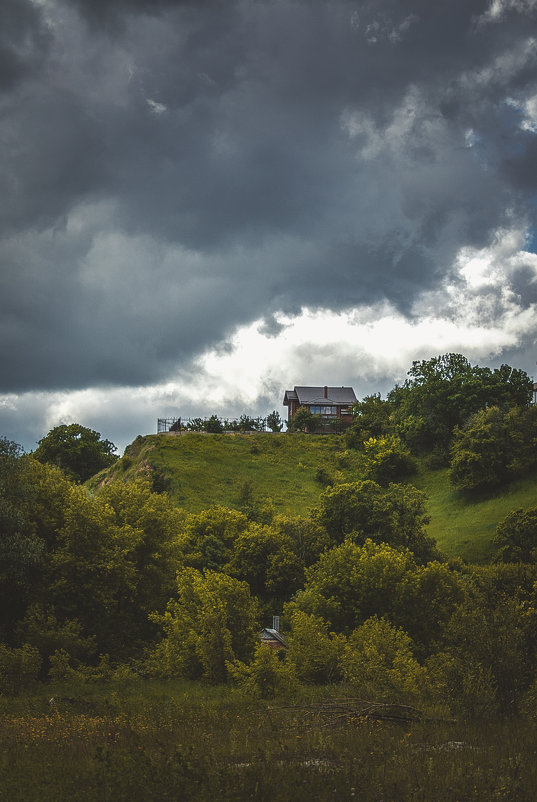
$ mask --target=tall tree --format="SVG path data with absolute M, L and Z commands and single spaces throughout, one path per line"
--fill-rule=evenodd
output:
M 446 461 L 454 429 L 462 425 L 473 414 L 486 406 L 495 405 L 505 409 L 515 406 L 528 406 L 532 395 L 532 382 L 525 372 L 506 365 L 494 370 L 484 367 L 472 366 L 465 356 L 452 353 L 421 361 L 415 361 L 408 373 L 409 377 L 402 387 L 395 387 L 387 397 L 393 408 L 392 420 L 397 429 L 414 451 L 427 453 L 436 450 Z
M 376 542 L 384 542 L 398 548 L 409 548 L 419 560 L 424 561 L 438 557 L 434 541 L 425 534 L 425 526 L 428 522 L 424 493 L 409 485 L 391 484 L 386 488 L 371 480 L 344 483 L 329 488 L 321 494 L 319 508 L 314 512 L 314 516 L 326 529 L 333 542 L 338 543 L 350 536 L 355 542 L 362 543 L 369 538 Z
M 32 492 L 32 485 L 28 478 L 25 461 L 22 455 L 22 448 L 13 442 L 1 437 L 0 442 L 0 638 L 10 639 L 15 621 L 24 614 L 31 589 L 33 576 L 40 563 L 45 550 L 45 543 L 36 535 L 29 516 L 30 499 Z
M 38 442 L 38 447 L 33 454 L 34 458 L 43 463 L 49 463 L 57 466 L 74 479 L 82 483 L 99 471 L 113 464 L 118 457 L 113 453 L 117 450 L 115 445 L 108 439 L 102 439 L 100 433 L 79 424 L 74 423 L 68 425 L 64 424 L 57 426 L 50 430 L 48 434 Z
M 155 616 L 163 628 L 164 638 L 155 651 L 152 659 L 153 671 L 166 676 L 202 677 L 212 682 L 222 682 L 228 678 L 228 664 L 236 660 L 247 661 L 253 656 L 257 629 L 258 608 L 256 600 L 251 596 L 248 584 L 218 572 L 207 571 L 203 574 L 192 568 L 184 568 L 177 576 L 178 601 L 170 601 L 166 613 L 162 616 Z

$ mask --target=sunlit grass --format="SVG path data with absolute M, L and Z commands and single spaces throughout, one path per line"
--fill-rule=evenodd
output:
M 537 473 L 500 489 L 488 497 L 466 497 L 453 489 L 450 483 L 447 468 L 436 471 L 421 471 L 415 480 L 415 484 L 428 495 L 428 509 L 431 519 L 428 532 L 436 541 L 441 551 L 451 557 L 459 556 L 470 562 L 482 563 L 490 561 L 495 551 L 493 543 L 497 525 L 514 509 L 537 506 Z
M 198 512 L 214 504 L 236 508 L 239 504 L 241 490 L 248 481 L 257 502 L 270 499 L 277 512 L 305 513 L 316 504 L 323 487 L 316 478 L 317 471 L 322 468 L 333 480 L 350 481 L 357 477 L 362 457 L 356 452 L 346 451 L 342 438 L 334 435 L 326 436 L 263 433 L 259 434 L 210 435 L 195 433 L 179 435 L 154 435 L 141 438 L 140 447 L 131 465 L 124 471 L 121 461 L 105 474 L 109 476 L 131 478 L 147 464 L 162 469 L 170 479 L 169 494 L 176 504 L 192 512 Z M 105 471 L 89 482 L 91 487 L 96 487 L 103 477 Z
M 139 438 L 135 452 L 125 468 L 121 461 L 89 482 L 88 486 L 96 488 L 105 475 L 112 477 L 133 478 L 148 465 L 162 470 L 170 480 L 169 493 L 176 504 L 188 511 L 197 512 L 216 504 L 240 509 L 240 495 L 245 483 L 249 483 L 257 504 L 270 499 L 276 512 L 306 514 L 315 506 L 324 487 L 315 477 L 321 468 L 333 481 L 353 481 L 363 476 L 362 456 L 356 451 L 345 449 L 344 438 L 337 436 L 316 436 L 293 434 L 209 435 L 191 433 L 182 436 L 156 435 Z M 431 518 L 427 533 L 436 540 L 442 552 L 449 557 L 459 556 L 470 562 L 489 562 L 494 552 L 493 540 L 498 523 L 514 508 L 537 506 L 537 474 L 513 483 L 485 498 L 467 498 L 452 489 L 447 469 L 432 471 L 422 468 L 411 481 L 428 496 L 428 507 Z

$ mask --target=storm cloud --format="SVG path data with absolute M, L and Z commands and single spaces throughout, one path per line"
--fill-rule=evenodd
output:
M 0 39 L 0 284 L 0 392 L 6 394 L 147 386 L 193 368 L 200 355 L 228 341 L 239 328 L 263 319 L 267 336 L 282 329 L 277 315 L 298 316 L 305 309 L 344 313 L 385 304 L 414 324 L 422 318 L 424 297 L 437 299 L 447 317 L 457 314 L 443 293 L 460 282 L 460 253 L 494 248 L 505 231 L 519 231 L 529 257 L 487 284 L 487 310 L 510 294 L 524 310 L 536 300 L 532 246 L 537 210 L 537 4 L 532 0 L 368 1 L 242 0 L 194 2 L 11 0 L 3 4 Z M 529 329 L 504 347 L 528 355 L 536 334 Z

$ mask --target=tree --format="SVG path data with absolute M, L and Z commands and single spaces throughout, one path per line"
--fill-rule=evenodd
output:
M 321 618 L 296 609 L 290 618 L 291 632 L 286 658 L 287 662 L 293 665 L 296 674 L 301 682 L 318 684 L 325 683 L 335 683 L 341 679 L 341 668 L 340 664 L 345 642 L 344 636 L 329 632 L 328 623 Z
M 296 553 L 292 539 L 281 529 L 276 530 L 269 526 L 263 526 L 252 522 L 248 529 L 239 534 L 234 543 L 230 560 L 225 569 L 231 575 L 248 582 L 251 592 L 266 602 L 275 598 L 279 602 L 290 597 L 303 584 L 304 564 Z
M 271 431 L 275 433 L 279 432 L 283 429 L 284 422 L 277 411 L 273 410 L 266 418 L 266 422 Z
M 34 458 L 43 463 L 53 464 L 60 468 L 68 475 L 77 481 L 84 482 L 96 473 L 114 463 L 119 458 L 114 453 L 117 449 L 113 443 L 106 439 L 101 439 L 100 433 L 79 424 L 74 423 L 68 425 L 62 424 L 51 429 L 47 435 L 38 442 L 38 447 L 33 453 Z
M 33 496 L 33 484 L 28 473 L 28 460 L 22 456 L 22 448 L 13 442 L 1 437 L 0 442 L 0 637 L 9 639 L 18 618 L 24 615 L 32 589 L 35 580 L 45 552 L 45 543 L 36 533 L 30 514 Z
M 385 544 L 376 544 L 368 539 L 362 547 L 348 540 L 324 553 L 315 565 L 306 570 L 306 584 L 285 607 L 285 616 L 291 616 L 297 610 L 322 618 L 334 632 L 350 632 L 372 616 L 384 617 L 394 625 L 403 628 L 421 648 L 425 648 L 439 636 L 461 597 L 461 589 L 458 577 L 445 565 L 434 562 L 424 566 L 418 565 L 409 550 L 397 550 Z
M 136 555 L 143 544 L 143 533 L 139 528 L 119 519 L 114 509 L 105 500 L 90 498 L 81 486 L 72 485 L 67 499 L 63 526 L 58 533 L 57 546 L 49 556 L 41 587 L 43 599 L 54 607 L 59 621 L 76 620 L 81 621 L 84 635 L 95 634 L 100 650 L 116 654 L 133 648 L 132 635 L 131 599 L 135 596 L 139 578 Z
M 320 506 L 314 513 L 315 519 L 324 526 L 333 542 L 339 543 L 349 536 L 358 543 L 362 543 L 369 538 L 377 542 L 386 542 L 393 546 L 411 549 L 421 561 L 437 557 L 434 541 L 425 535 L 425 526 L 428 521 L 424 494 L 411 486 L 391 484 L 386 488 L 371 480 L 345 483 L 328 488 L 320 495 Z
M 483 693 L 486 711 L 499 705 L 504 712 L 514 712 L 534 679 L 535 651 L 535 627 L 537 623 L 537 611 L 528 602 L 522 602 L 505 594 L 494 604 L 475 591 L 468 594 L 463 603 L 457 607 L 445 631 L 443 647 L 444 659 L 444 674 L 454 702 L 462 704 L 472 712 L 480 705 L 479 695 Z
M 371 478 L 383 485 L 392 482 L 401 480 L 415 473 L 417 469 L 417 462 L 400 438 L 394 435 L 385 435 L 374 438 L 372 437 L 364 442 L 363 447 L 366 460 L 366 468 Z
M 176 571 L 182 566 L 182 555 L 176 535 L 184 524 L 184 513 L 173 505 L 168 495 L 152 492 L 146 479 L 138 479 L 127 483 L 119 481 L 112 482 L 105 487 L 96 503 L 106 509 L 111 508 L 114 513 L 114 526 L 110 531 L 110 537 L 115 540 L 117 529 L 130 534 L 131 548 L 124 558 L 133 578 L 131 590 L 117 600 L 120 615 L 123 621 L 121 634 L 118 640 L 135 645 L 155 636 L 155 628 L 148 620 L 149 612 L 164 611 L 167 602 L 175 590 Z
M 349 636 L 342 660 L 342 667 L 345 680 L 360 690 L 364 696 L 397 701 L 402 697 L 418 698 L 427 680 L 426 671 L 414 657 L 412 641 L 408 634 L 385 619 L 374 616 L 367 620 Z
M 293 665 L 286 660 L 281 659 L 281 652 L 270 648 L 261 643 L 256 646 L 253 660 L 248 665 L 239 660 L 227 663 L 228 671 L 235 682 L 246 692 L 265 699 L 272 698 L 277 694 L 295 692 L 298 684 Z
M 250 523 L 246 515 L 239 511 L 218 506 L 214 506 L 199 513 L 189 515 L 184 522 L 178 540 L 184 563 L 198 569 L 222 570 L 223 565 L 229 561 L 234 543 L 240 534 L 246 530 Z
M 271 526 L 275 532 L 286 536 L 292 544 L 292 550 L 299 558 L 303 566 L 308 567 L 317 561 L 324 550 L 330 546 L 330 541 L 326 531 L 318 522 L 310 517 L 305 517 L 280 514 L 274 517 Z
M 289 431 L 298 432 L 313 433 L 319 429 L 321 425 L 322 419 L 320 415 L 314 415 L 308 407 L 300 407 L 295 414 L 290 420 L 288 426 Z
M 532 382 L 526 373 L 506 365 L 494 370 L 471 365 L 464 355 L 450 353 L 427 360 L 413 362 L 408 374 L 409 378 L 402 387 L 397 387 L 389 393 L 388 400 L 392 407 L 392 420 L 397 430 L 414 452 L 428 453 L 435 451 L 446 460 L 455 426 L 462 426 L 471 415 L 488 405 L 496 405 L 503 409 L 508 409 L 514 406 L 528 406 L 532 395 Z
M 498 548 L 495 558 L 495 562 L 518 562 L 537 563 L 537 507 L 527 509 L 517 509 L 508 514 L 504 520 L 497 527 L 494 543 Z
M 508 410 L 503 410 L 496 406 L 478 411 L 468 421 L 464 428 L 456 428 L 451 453 L 450 479 L 456 489 L 466 491 L 490 490 L 506 481 L 526 472 L 537 464 L 537 407 L 531 406 L 527 408 L 515 407 Z
M 182 676 L 188 678 L 203 678 L 215 683 L 226 681 L 228 677 L 228 665 L 235 661 L 248 662 L 253 655 L 258 629 L 258 608 L 256 600 L 252 597 L 247 584 L 222 573 L 210 571 L 202 573 L 192 568 L 185 568 L 177 574 L 178 601 L 170 600 L 165 614 L 152 616 L 163 628 L 164 638 L 155 650 L 150 662 L 154 673 L 165 676 Z
M 353 448 L 361 448 L 364 442 L 371 438 L 377 438 L 389 433 L 390 427 L 391 404 L 382 400 L 380 394 L 375 394 L 364 397 L 362 401 L 354 404 L 352 408 L 353 421 L 345 434 L 345 440 L 348 447 Z
M 204 430 L 208 433 L 217 434 L 221 434 L 224 430 L 222 422 L 218 416 L 212 415 L 205 421 L 204 426 Z

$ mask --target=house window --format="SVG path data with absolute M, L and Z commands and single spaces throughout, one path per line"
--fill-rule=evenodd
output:
M 331 415 L 335 416 L 337 413 L 337 408 L 334 406 L 329 406 L 311 405 L 310 408 L 311 413 L 314 414 L 326 416 L 331 416 Z

